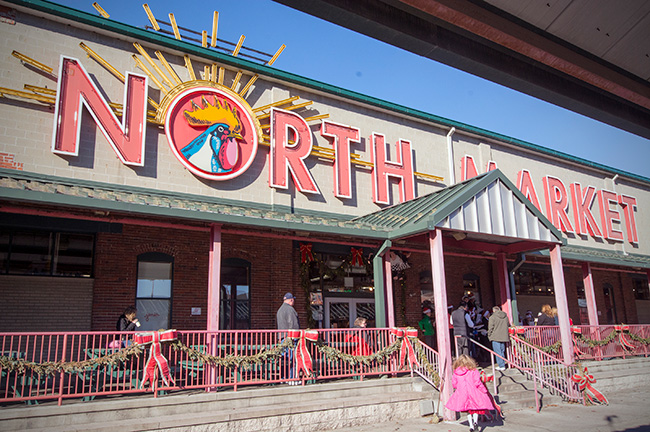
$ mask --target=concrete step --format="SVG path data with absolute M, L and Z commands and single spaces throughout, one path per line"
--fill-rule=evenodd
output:
M 341 414 L 344 412 L 361 411 L 371 412 L 381 405 L 385 411 L 406 410 L 413 412 L 419 408 L 419 401 L 422 396 L 420 392 L 400 392 L 400 394 L 392 393 L 379 394 L 372 398 L 365 396 L 335 400 L 302 402 L 296 401 L 290 406 L 262 406 L 231 410 L 197 413 L 191 416 L 181 414 L 152 416 L 141 419 L 115 420 L 108 422 L 29 429 L 24 432 L 48 431 L 52 432 L 87 431 L 99 432 L 152 430 L 181 428 L 185 431 L 202 428 L 209 424 L 210 430 L 253 430 L 257 431 L 276 430 L 316 430 L 317 425 L 326 418 L 339 417 L 332 415 L 331 411 Z M 307 425 L 301 425 L 304 419 L 309 419 Z M 285 428 L 291 424 L 291 429 Z M 326 427 L 331 426 L 328 421 Z
M 617 370 L 634 369 L 641 367 L 650 365 L 650 358 L 642 357 L 628 357 L 626 358 L 612 358 L 599 361 L 581 361 L 580 364 L 587 366 L 589 371 L 591 374 L 605 371 Z
M 376 409 L 386 411 L 385 415 L 395 418 L 415 417 L 419 415 L 420 401 L 433 399 L 432 391 L 415 391 L 414 387 L 426 388 L 416 378 L 403 377 L 357 381 L 342 381 L 299 386 L 245 387 L 236 392 L 226 391 L 211 393 L 200 392 L 163 396 L 155 399 L 150 395 L 145 396 L 110 398 L 83 403 L 68 403 L 60 407 L 44 404 L 34 407 L 16 407 L 0 409 L 0 430 L 66 431 L 77 430 L 147 430 L 178 427 L 187 430 L 217 423 L 227 425 L 233 423 L 250 425 L 238 430 L 262 430 L 286 417 L 295 417 L 292 422 L 306 421 L 323 423 L 325 428 L 331 428 L 331 421 L 325 421 L 331 413 L 344 409 L 351 412 L 345 415 L 352 421 L 362 421 L 366 412 Z M 386 406 L 377 409 L 377 404 Z M 290 430 L 300 430 L 298 426 Z

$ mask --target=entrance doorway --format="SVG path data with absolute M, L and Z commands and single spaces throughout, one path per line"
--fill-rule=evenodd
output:
M 324 298 L 324 318 L 325 328 L 349 328 L 353 327 L 355 321 L 358 317 L 362 317 L 368 319 L 368 327 L 375 327 L 375 311 L 374 298 L 355 298 L 333 297 Z

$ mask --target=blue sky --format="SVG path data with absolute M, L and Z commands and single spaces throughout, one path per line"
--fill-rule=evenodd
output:
M 650 140 L 645 139 L 433 61 L 394 47 L 268 0 L 214 0 L 209 2 L 153 0 L 148 3 L 157 19 L 169 21 L 168 13 L 174 13 L 178 25 L 198 31 L 205 30 L 211 35 L 213 10 L 219 11 L 218 38 L 236 42 L 242 34 L 247 38 L 243 45 L 272 54 L 284 43 L 287 47 L 274 66 L 279 69 L 505 135 L 650 178 Z M 117 21 L 144 28 L 149 22 L 141 3 L 130 0 L 98 0 L 99 4 Z M 96 14 L 92 0 L 60 0 L 56 3 Z

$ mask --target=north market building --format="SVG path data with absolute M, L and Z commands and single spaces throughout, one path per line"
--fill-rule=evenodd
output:
M 650 179 L 464 124 L 287 73 L 272 67 L 277 55 L 259 56 L 238 44 L 228 49 L 214 43 L 208 31 L 194 43 L 185 29 L 157 20 L 148 9 L 152 30 L 137 28 L 47 1 L 0 1 L 3 74 L 0 78 L 0 248 L 0 331 L 111 331 L 125 307 L 136 304 L 143 330 L 165 328 L 192 330 L 274 329 L 276 312 L 286 291 L 294 293 L 302 328 L 351 327 L 357 317 L 366 317 L 372 326 L 417 326 L 424 306 L 435 307 L 438 329 L 445 325 L 447 308 L 471 294 L 482 307 L 503 306 L 515 324 L 528 309 L 536 314 L 544 303 L 559 307 L 559 321 L 587 325 L 650 323 L 650 222 Z

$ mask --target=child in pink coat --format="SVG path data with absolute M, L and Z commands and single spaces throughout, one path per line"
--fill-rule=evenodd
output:
M 467 412 L 470 432 L 474 432 L 477 428 L 478 416 L 496 408 L 492 398 L 482 380 L 475 360 L 468 356 L 463 354 L 456 359 L 453 364 L 454 371 L 452 381 L 452 386 L 456 389 L 445 406 L 448 409 L 458 412 Z

